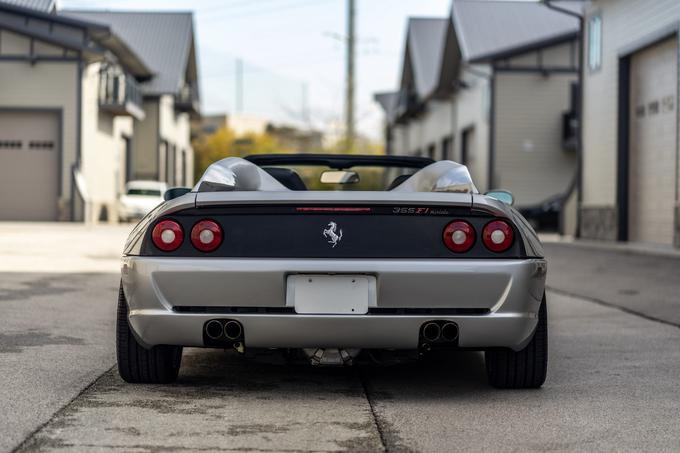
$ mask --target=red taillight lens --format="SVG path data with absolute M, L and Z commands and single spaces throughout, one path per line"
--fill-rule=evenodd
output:
M 482 241 L 488 250 L 499 253 L 507 250 L 512 246 L 514 238 L 514 233 L 512 228 L 506 221 L 500 220 L 495 220 L 486 224 L 482 233 Z
M 471 224 L 462 220 L 457 220 L 448 224 L 445 229 L 443 235 L 443 240 L 447 248 L 452 251 L 458 253 L 462 253 L 471 249 L 475 242 L 475 231 Z
M 152 240 L 155 246 L 159 249 L 166 252 L 173 251 L 180 247 L 184 239 L 182 227 L 177 222 L 170 220 L 163 220 L 158 222 L 152 231 Z
M 191 232 L 191 241 L 195 248 L 204 252 L 211 252 L 218 248 L 222 241 L 223 235 L 221 227 L 215 222 L 211 220 L 202 220 L 195 224 Z

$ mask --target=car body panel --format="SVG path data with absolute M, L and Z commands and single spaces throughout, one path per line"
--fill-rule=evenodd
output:
M 362 274 L 375 276 L 377 280 L 377 308 L 434 309 L 440 313 L 474 312 L 483 314 L 476 316 L 422 315 L 409 317 L 416 321 L 435 318 L 461 320 L 461 343 L 471 347 L 499 346 L 502 342 L 488 330 L 484 342 L 463 327 L 466 323 L 507 317 L 520 324 L 535 325 L 535 317 L 543 294 L 546 269 L 545 260 L 474 260 L 458 261 L 428 260 L 381 260 L 221 259 L 142 257 L 130 257 L 123 259 L 123 284 L 130 309 L 131 324 L 143 343 L 148 345 L 167 344 L 168 336 L 154 328 L 155 323 L 164 322 L 179 326 L 186 319 L 187 329 L 193 333 L 182 338 L 193 338 L 187 346 L 203 345 L 201 326 L 196 331 L 189 326 L 221 315 L 253 324 L 257 318 L 282 319 L 289 326 L 301 326 L 310 322 L 310 315 L 232 314 L 233 307 L 286 308 L 286 279 L 288 275 L 341 274 Z M 278 347 L 320 347 L 319 340 L 328 345 L 335 338 L 344 338 L 338 347 L 376 347 L 375 332 L 367 332 L 364 337 L 348 327 L 352 335 L 333 333 L 326 337 L 312 336 L 302 346 L 299 339 L 287 344 L 284 332 L 255 341 L 260 335 L 250 330 L 245 322 L 246 341 L 249 346 L 276 347 L 275 339 L 282 340 Z M 323 316 L 345 326 L 368 322 L 360 315 Z M 526 338 L 525 329 L 519 329 L 518 333 L 507 346 L 519 348 Z M 211 313 L 198 316 L 194 313 L 176 312 L 177 307 L 191 307 Z M 398 319 L 409 316 L 385 316 L 399 325 Z M 408 337 L 417 336 L 420 323 Z M 509 337 L 502 333 L 503 342 Z M 264 344 L 268 337 L 273 343 Z M 386 326 L 385 335 L 392 329 Z M 377 315 L 363 316 L 372 319 Z M 505 321 L 498 325 L 513 323 Z

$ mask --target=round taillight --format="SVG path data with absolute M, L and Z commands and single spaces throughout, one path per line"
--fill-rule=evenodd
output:
M 512 228 L 506 221 L 500 220 L 495 220 L 486 224 L 482 233 L 482 241 L 488 250 L 498 253 L 506 251 L 512 246 L 514 238 L 514 233 Z
M 471 249 L 475 242 L 475 231 L 471 224 L 463 220 L 456 220 L 447 225 L 443 233 L 443 241 L 447 248 L 453 252 L 460 253 L 466 252 Z
M 194 225 L 191 231 L 191 241 L 195 248 L 204 252 L 211 252 L 218 248 L 222 241 L 223 235 L 221 227 L 215 221 L 209 220 L 202 220 Z
M 182 244 L 184 237 L 183 231 L 180 224 L 172 220 L 162 220 L 156 224 L 152 232 L 152 240 L 155 246 L 159 249 L 166 252 L 174 251 Z

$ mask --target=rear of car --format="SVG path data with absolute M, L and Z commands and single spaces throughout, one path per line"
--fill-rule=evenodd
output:
M 118 325 L 126 336 L 127 354 L 132 340 L 140 346 L 133 353 L 160 354 L 157 363 L 172 363 L 183 346 L 245 349 L 252 348 L 302 348 L 313 363 L 350 363 L 360 349 L 434 350 L 439 349 L 485 349 L 491 383 L 500 387 L 539 387 L 545 378 L 545 357 L 536 355 L 535 339 L 545 312 L 544 293 L 546 266 L 540 245 L 518 214 L 487 197 L 465 193 L 420 193 L 360 192 L 329 192 L 189 193 L 147 217 L 132 233 L 123 257 L 121 297 L 126 325 Z M 132 382 L 147 381 L 128 357 L 122 359 L 121 375 Z M 497 371 L 513 361 L 524 360 L 526 368 L 513 374 Z M 176 376 L 176 370 L 165 368 L 161 374 Z

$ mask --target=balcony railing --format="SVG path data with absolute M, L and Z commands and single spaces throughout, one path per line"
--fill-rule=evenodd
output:
M 175 96 L 175 107 L 177 111 L 194 114 L 198 114 L 200 109 L 198 90 L 197 86 L 191 85 L 184 85 Z
M 143 106 L 143 95 L 137 81 L 131 76 L 118 70 L 109 67 L 104 68 L 100 71 L 99 92 L 99 105 L 101 109 L 108 111 L 116 115 L 123 115 L 132 116 L 139 119 L 143 119 L 144 115 Z

